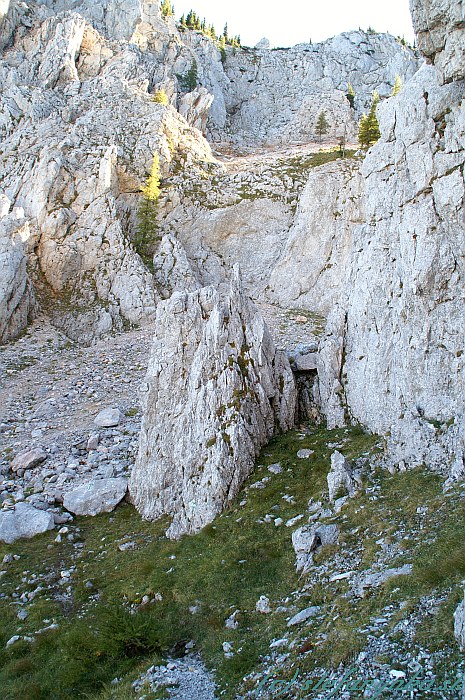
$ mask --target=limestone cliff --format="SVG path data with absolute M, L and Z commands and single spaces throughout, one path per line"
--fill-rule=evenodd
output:
M 365 180 L 365 223 L 356 228 L 344 300 L 331 315 L 320 361 L 321 391 L 330 425 L 341 425 L 346 412 L 375 432 L 387 435 L 391 458 L 402 467 L 426 462 L 454 475 L 463 475 L 465 368 L 464 363 L 463 302 L 465 294 L 464 246 L 465 78 L 463 11 L 461 3 L 423 3 L 418 0 L 413 3 L 413 14 L 422 50 L 435 66 L 423 66 L 398 96 L 378 107 L 382 138 L 368 153 L 362 169 Z
M 74 338 L 87 342 L 108 331 L 152 318 L 160 295 L 167 296 L 132 247 L 138 198 L 154 153 L 159 152 L 163 177 L 181 169 L 182 175 L 216 162 L 202 132 L 219 141 L 244 148 L 289 141 L 304 142 L 315 138 L 316 112 L 326 110 L 331 127 L 330 138 L 354 135 L 355 115 L 366 104 L 374 87 L 388 93 L 398 72 L 405 80 L 417 67 L 417 57 L 391 37 L 353 32 L 318 45 L 275 51 L 268 49 L 228 51 L 224 62 L 216 45 L 200 32 L 180 31 L 172 18 L 162 19 L 159 3 L 146 0 L 104 0 L 101 4 L 82 0 L 31 0 L 27 2 L 3 2 L 0 17 L 0 132 L 3 143 L 0 165 L 3 192 L 15 207 L 22 208 L 31 234 L 25 249 L 37 298 L 56 323 Z M 200 283 L 216 282 L 225 277 L 223 267 L 242 259 L 246 279 L 260 270 L 253 292 L 263 292 L 268 284 L 269 268 L 278 261 L 292 224 L 296 192 L 289 198 L 284 180 L 282 203 L 270 202 L 274 183 L 262 202 L 239 203 L 238 209 L 202 215 L 205 227 L 215 229 L 219 243 L 189 245 L 189 226 L 184 227 L 181 238 Z M 229 235 L 230 219 L 251 221 L 250 246 Z M 179 201 L 162 209 L 163 216 L 174 213 L 178 203 L 189 219 L 202 228 L 202 217 L 191 216 L 198 202 L 187 203 L 183 189 Z M 262 247 L 263 257 L 249 255 L 265 225 L 271 245 Z M 184 78 L 195 63 L 198 67 L 198 85 L 188 93 Z M 350 79 L 358 93 L 354 112 L 344 94 Z M 154 91 L 164 89 L 170 102 L 167 107 L 152 100 Z M 160 232 L 179 234 L 174 226 Z M 209 279 L 202 278 L 205 260 Z

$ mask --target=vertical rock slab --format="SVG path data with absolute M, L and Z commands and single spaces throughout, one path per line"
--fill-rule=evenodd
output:
M 27 239 L 29 234 L 28 224 L 21 209 L 14 209 L 12 213 L 8 215 L 9 203 L 6 197 L 0 195 L 0 344 L 16 337 L 23 331 L 34 314 L 36 303 L 27 270 L 27 258 L 25 253 L 23 241 Z
M 253 469 L 255 459 L 260 449 L 277 430 L 289 430 L 294 422 L 296 395 L 292 373 L 286 355 L 275 348 L 265 323 L 253 304 L 244 293 L 236 265 L 229 288 L 219 291 L 209 286 L 192 293 L 177 293 L 158 306 L 156 329 L 143 395 L 143 416 L 138 457 L 128 485 L 131 499 L 144 518 L 155 519 L 168 513 L 173 519 L 167 533 L 172 538 L 196 532 L 214 519 L 238 492 L 243 482 Z

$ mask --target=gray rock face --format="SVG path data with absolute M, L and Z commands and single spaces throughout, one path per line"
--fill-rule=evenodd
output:
M 335 524 L 324 525 L 320 523 L 314 523 L 316 524 L 303 526 L 294 531 L 292 535 L 292 543 L 296 556 L 296 570 L 306 574 L 313 564 L 313 557 L 316 551 L 321 547 L 328 544 L 333 544 L 338 541 L 339 533 L 339 527 Z
M 16 209 L 9 213 L 10 204 L 8 198 L 0 196 L 0 343 L 5 342 L 19 335 L 34 315 L 36 305 L 34 295 L 27 271 L 27 260 L 24 243 L 29 237 L 29 227 L 21 209 Z
M 21 502 L 16 505 L 14 510 L 6 510 L 0 512 L 0 541 L 10 544 L 20 538 L 30 538 L 54 528 L 54 518 L 51 513 L 38 509 L 27 503 Z
M 98 13 L 105 23 L 115 9 L 124 17 L 129 5 L 141 13 L 141 2 L 74 3 L 70 1 L 57 4 L 31 2 L 27 17 L 21 12 L 15 20 L 18 26 L 13 43 L 0 59 L 0 132 L 4 149 L 0 172 L 3 191 L 15 206 L 23 209 L 29 232 L 24 250 L 35 273 L 33 282 L 40 290 L 40 300 L 50 311 L 53 321 L 73 337 L 86 343 L 114 328 L 121 329 L 124 322 L 139 323 L 153 316 L 157 299 L 152 277 L 130 244 L 135 227 L 134 212 L 154 152 L 158 152 L 164 168 L 182 143 L 191 157 L 211 157 L 210 149 L 197 130 L 191 129 L 173 108 L 155 104 L 146 89 L 165 75 L 165 67 L 156 54 L 144 56 L 133 46 L 106 41 L 85 20 L 86 16 L 99 28 Z M 18 284 L 20 288 L 26 260 L 20 262 L 19 247 L 15 252 Z M 23 300 L 16 315 L 23 325 L 27 303 Z M 2 242 L 1 256 L 12 255 Z M 82 10 L 83 16 L 69 10 Z M 12 21 L 12 7 L 7 17 Z M 163 38 L 169 35 L 166 25 Z
M 150 0 L 101 0 L 97 3 L 92 0 L 37 0 L 42 4 L 52 8 L 56 13 L 72 9 L 80 14 L 97 29 L 107 37 L 120 40 L 131 40 L 138 24 L 148 18 L 161 20 L 161 14 L 158 3 Z
M 190 292 L 198 289 L 202 286 L 197 279 L 197 276 L 182 244 L 172 234 L 166 234 L 162 239 L 159 247 L 153 259 L 153 272 L 155 283 L 159 289 L 163 298 L 167 298 L 172 295 L 175 291 L 186 291 Z
M 139 453 L 130 481 L 130 498 L 145 518 L 154 519 L 166 513 L 174 517 L 167 534 L 172 537 L 195 532 L 211 521 L 237 493 L 244 480 L 253 470 L 255 456 L 277 429 L 287 430 L 293 425 L 295 409 L 295 388 L 291 370 L 285 354 L 276 350 L 263 320 L 254 306 L 244 294 L 236 268 L 229 288 L 223 292 L 207 287 L 193 293 L 176 294 L 158 306 L 156 328 L 146 381 L 142 394 L 143 416 Z
M 362 195 L 363 181 L 357 165 L 346 161 L 328 164 L 310 171 L 309 178 L 300 198 L 296 215 L 279 259 L 275 264 L 269 279 L 269 296 L 281 305 L 307 308 L 326 315 L 340 297 L 352 248 L 352 233 L 355 226 L 363 221 Z
M 362 171 L 366 179 L 364 204 L 367 223 L 353 230 L 353 248 L 346 287 L 341 304 L 330 316 L 320 355 L 320 393 L 329 426 L 343 425 L 345 412 L 377 433 L 389 433 L 388 444 L 393 463 L 401 466 L 425 463 L 461 478 L 464 473 L 464 335 L 457 330 L 463 326 L 463 299 L 465 294 L 463 217 L 465 145 L 463 130 L 465 86 L 461 81 L 441 82 L 434 67 L 424 65 L 397 97 L 383 103 L 378 109 L 382 139 L 368 152 Z M 455 17 L 456 5 L 450 2 L 451 17 Z
M 215 97 L 209 93 L 207 89 L 203 87 L 199 87 L 192 92 L 185 94 L 179 99 L 178 108 L 180 115 L 183 116 L 190 125 L 198 129 L 203 133 L 206 131 L 206 125 L 210 109 Z
M 433 63 L 439 74 L 441 82 L 448 82 L 456 80 L 462 80 L 465 76 L 465 69 L 463 53 L 463 46 L 465 39 L 465 31 L 464 27 L 465 15 L 463 4 L 460 0 L 411 0 L 410 4 L 413 22 L 417 38 L 418 46 L 422 53 Z
M 349 139 L 355 137 L 357 121 L 346 97 L 349 80 L 353 85 L 356 95 L 356 113 L 370 102 L 372 91 L 376 89 L 384 96 L 390 95 L 396 74 L 406 80 L 414 74 L 418 66 L 416 57 L 389 35 L 372 35 L 359 30 L 342 34 L 320 44 L 303 44 L 284 50 L 257 49 L 246 52 L 238 52 L 235 57 L 228 56 L 225 67 L 227 82 L 222 89 L 227 116 L 225 127 L 217 123 L 213 113 L 209 123 L 213 137 L 225 141 L 231 138 L 250 144 L 276 144 L 305 142 L 316 137 L 315 126 L 319 113 L 325 111 L 330 127 L 329 136 L 335 139 L 345 134 Z
M 122 501 L 126 494 L 127 490 L 127 480 L 123 478 L 107 478 L 88 482 L 66 493 L 64 497 L 63 504 L 67 510 L 76 515 L 87 515 L 94 516 L 106 512 L 111 512 Z

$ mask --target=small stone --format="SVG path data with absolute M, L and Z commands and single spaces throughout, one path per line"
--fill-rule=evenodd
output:
M 99 443 L 100 435 L 97 433 L 95 434 L 90 435 L 87 441 L 86 448 L 87 451 L 93 451 L 97 450 Z
M 12 471 L 17 472 L 24 471 L 36 467 L 47 459 L 47 455 L 42 448 L 36 448 L 19 453 L 13 460 L 10 465 Z
M 397 679 L 405 678 L 406 677 L 406 673 L 400 670 L 395 669 L 391 669 L 389 672 L 389 674 L 392 678 Z
M 286 527 L 291 527 L 293 526 L 303 518 L 305 516 L 302 514 L 300 514 L 290 519 L 286 522 Z
M 21 637 L 18 635 L 14 635 L 8 640 L 6 644 L 6 648 L 10 647 L 11 646 L 18 641 L 19 641 Z
M 302 449 L 297 452 L 297 457 L 301 459 L 307 459 L 311 457 L 314 453 L 314 451 L 310 449 Z
M 271 613 L 271 609 L 269 603 L 269 599 L 265 596 L 260 596 L 260 597 L 256 604 L 256 611 L 265 614 Z
M 275 640 L 270 644 L 270 649 L 281 648 L 279 647 L 287 646 L 289 642 L 286 638 L 282 638 L 281 639 Z
M 288 621 L 287 626 L 290 627 L 298 624 L 305 621 L 311 617 L 317 615 L 320 610 L 320 606 L 311 606 L 301 611 L 295 615 Z
M 268 466 L 268 471 L 274 474 L 278 474 L 282 472 L 283 471 L 281 466 L 280 463 L 275 463 Z
M 17 614 L 17 618 L 22 621 L 26 620 L 28 616 L 28 612 L 26 610 L 22 609 L 20 610 L 19 610 Z
M 236 621 L 236 617 L 240 610 L 236 610 L 226 619 L 225 623 L 225 627 L 229 629 L 237 629 L 237 628 L 239 624 L 237 620 Z
M 112 408 L 108 407 L 99 412 L 99 413 L 94 420 L 94 424 L 100 427 L 113 427 L 117 426 L 121 422 L 122 416 L 121 411 L 117 408 Z

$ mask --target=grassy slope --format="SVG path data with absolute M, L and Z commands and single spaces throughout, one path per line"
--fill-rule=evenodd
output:
M 325 490 L 330 455 L 336 442 L 350 459 L 370 452 L 376 440 L 355 428 L 348 431 L 317 430 L 304 436 L 295 432 L 276 438 L 264 451 L 250 483 L 270 475 L 265 489 L 247 489 L 217 521 L 197 535 L 174 542 L 163 537 L 165 522 L 143 522 L 131 506 L 122 504 L 114 514 L 76 519 L 70 530 L 82 545 L 77 549 L 69 542 L 54 543 L 56 532 L 10 546 L 0 545 L 0 559 L 8 552 L 20 555 L 20 559 L 3 567 L 7 572 L 0 580 L 0 684 L 2 700 L 60 700 L 71 697 L 130 698 L 130 681 L 168 652 L 174 653 L 192 638 L 228 698 L 233 698 L 245 675 L 257 668 L 272 639 L 285 634 L 288 615 L 310 604 L 321 604 L 324 615 L 296 632 L 298 642 L 283 673 L 306 672 L 319 666 L 332 667 L 352 661 L 367 641 L 358 631 L 388 603 L 405 602 L 392 624 L 415 608 L 421 597 L 435 589 L 448 591 L 435 619 L 427 619 L 417 632 L 419 640 L 431 648 L 445 649 L 445 664 L 455 661 L 452 640 L 452 611 L 460 596 L 460 582 L 465 573 L 465 506 L 457 496 L 443 497 L 439 478 L 418 470 L 393 477 L 383 473 L 372 478 L 382 486 L 380 491 L 364 493 L 351 501 L 337 517 L 342 533 L 339 547 L 320 553 L 316 575 L 308 580 L 303 601 L 290 595 L 307 583 L 295 575 L 290 528 L 258 521 L 269 512 L 285 520 L 305 512 L 309 497 L 320 498 Z M 331 570 L 347 560 L 362 570 L 377 560 L 380 536 L 399 542 L 399 553 L 393 565 L 413 560 L 416 575 L 397 579 L 354 604 L 342 596 L 349 584 L 345 581 L 326 583 Z M 25 607 L 30 614 L 24 622 L 18 620 L 14 594 L 35 590 L 39 584 L 43 588 Z M 255 603 L 262 594 L 270 599 L 272 610 L 285 603 L 290 612 L 265 614 L 255 612 Z M 15 634 L 28 636 L 54 621 L 59 627 L 37 635 L 34 642 L 20 640 L 6 650 L 6 641 Z M 237 630 L 225 629 L 225 619 L 236 609 L 240 610 Z M 296 451 L 306 446 L 316 451 L 310 460 L 296 459 Z M 429 504 L 428 518 L 419 530 L 418 506 Z M 232 659 L 224 659 L 222 642 L 231 641 L 236 652 Z M 265 466 L 280 461 L 283 473 L 271 476 Z M 102 690 L 115 676 L 125 678 L 117 689 Z M 144 594 L 152 598 L 159 592 L 164 600 L 140 606 Z M 118 545 L 127 541 L 136 542 L 136 548 L 120 552 Z M 401 530 L 418 532 L 412 539 L 399 540 Z M 60 574 L 74 566 L 70 584 Z M 291 503 L 281 497 L 288 494 L 294 499 Z

